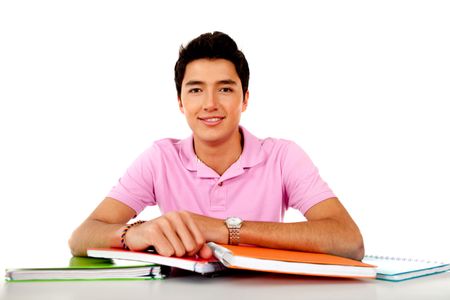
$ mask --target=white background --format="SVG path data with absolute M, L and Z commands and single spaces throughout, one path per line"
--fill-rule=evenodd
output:
M 272 136 L 294 140 L 308 152 L 326 180 L 356 220 L 364 236 L 367 253 L 450 261 L 449 220 L 450 144 L 449 140 L 450 60 L 450 6 L 447 1 L 278 1 L 1 1 L 0 6 L 0 221 L 0 267 L 9 266 L 31 252 L 36 259 L 69 256 L 67 241 L 71 233 L 106 195 L 131 162 L 155 140 L 166 137 L 183 138 L 191 134 L 183 116 L 178 110 L 172 73 L 179 46 L 204 32 L 218 30 L 231 34 L 247 57 L 251 70 L 249 107 L 240 122 L 258 137 Z M 160 214 L 156 208 L 145 210 L 143 219 Z M 289 211 L 287 221 L 301 220 L 299 213 Z

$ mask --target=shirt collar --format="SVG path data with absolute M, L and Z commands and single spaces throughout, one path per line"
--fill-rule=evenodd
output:
M 239 160 L 242 168 L 250 168 L 255 166 L 264 161 L 266 157 L 265 153 L 263 149 L 263 142 L 244 128 L 244 127 L 240 126 L 241 131 L 244 137 L 244 144 L 243 151 Z
M 239 126 L 240 130 L 243 134 L 244 144 L 243 151 L 238 161 L 230 167 L 239 169 L 250 168 L 264 161 L 266 156 L 262 148 L 263 144 L 262 141 L 253 135 L 243 127 Z M 206 175 L 211 173 L 206 169 L 212 170 L 201 162 L 198 159 L 194 151 L 193 142 L 193 134 L 189 137 L 180 141 L 179 155 L 184 167 L 190 171 L 196 171 L 202 174 L 197 175 Z M 212 176 L 204 176 L 207 177 L 214 177 Z

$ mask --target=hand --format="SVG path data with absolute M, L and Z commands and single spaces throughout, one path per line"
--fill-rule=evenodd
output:
M 157 252 L 164 256 L 175 256 L 180 257 L 185 255 L 192 256 L 196 254 L 203 258 L 208 258 L 212 256 L 212 250 L 206 244 L 206 240 L 190 212 L 184 211 L 178 212 L 171 212 L 152 220 L 146 222 L 137 226 L 131 227 L 128 231 L 126 237 L 126 244 L 132 250 L 145 250 L 150 246 L 154 246 Z

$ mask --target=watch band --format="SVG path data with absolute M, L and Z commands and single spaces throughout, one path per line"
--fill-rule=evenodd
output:
M 229 230 L 229 244 L 232 245 L 239 245 L 240 237 L 240 228 L 228 228 Z
M 238 217 L 228 217 L 224 222 L 228 230 L 228 244 L 233 245 L 239 245 L 240 241 L 240 228 L 241 228 L 243 224 L 243 220 Z

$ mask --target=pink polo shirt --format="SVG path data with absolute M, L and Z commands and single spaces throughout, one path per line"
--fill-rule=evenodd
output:
M 162 213 L 173 211 L 185 210 L 212 217 L 224 219 L 230 216 L 236 216 L 245 220 L 281 222 L 285 211 L 289 207 L 296 208 L 303 213 L 319 202 L 335 196 L 329 187 L 321 178 L 317 169 L 304 151 L 293 142 L 275 138 L 258 139 L 241 126 L 244 140 L 243 151 L 240 158 L 221 176 L 197 159 L 193 147 L 193 136 L 183 140 L 165 139 L 157 141 L 147 150 L 137 158 L 107 196 L 125 203 L 139 214 L 146 206 L 158 205 Z

